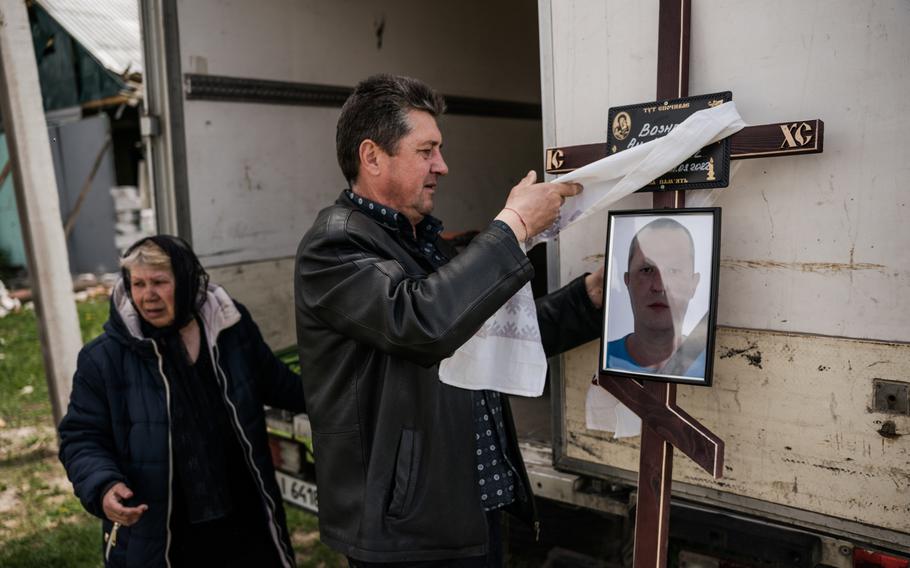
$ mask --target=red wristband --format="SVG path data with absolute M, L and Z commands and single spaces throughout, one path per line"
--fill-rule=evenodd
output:
M 517 211 L 512 208 L 508 207 L 504 207 L 503 210 L 511 211 L 516 214 L 524 229 L 525 233 L 524 239 L 526 240 L 529 236 L 529 232 L 527 226 L 522 217 Z M 523 239 L 518 239 L 521 240 Z

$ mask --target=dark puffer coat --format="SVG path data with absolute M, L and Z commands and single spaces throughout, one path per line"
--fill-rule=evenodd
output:
M 80 351 L 69 407 L 59 427 L 61 460 L 85 509 L 101 519 L 105 536 L 113 527 L 102 511 L 102 492 L 118 481 L 124 482 L 135 494 L 127 505 L 148 504 L 148 510 L 132 527 L 121 527 L 105 566 L 148 567 L 169 566 L 172 463 L 169 421 L 170 385 L 154 342 L 141 335 L 138 313 L 129 301 L 121 281 L 112 295 L 110 317 L 104 326 L 105 332 Z M 222 288 L 210 284 L 200 316 L 209 343 L 199 356 L 211 356 L 231 421 L 262 501 L 262 516 L 285 567 L 295 566 L 279 490 L 270 457 L 263 408 L 264 404 L 299 412 L 306 410 L 300 379 L 273 355 L 245 307 L 233 301 Z

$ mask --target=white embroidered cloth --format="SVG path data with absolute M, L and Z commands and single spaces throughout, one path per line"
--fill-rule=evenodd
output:
M 565 201 L 555 224 L 529 241 L 529 247 L 557 236 L 562 230 L 586 217 L 604 210 L 617 201 L 634 192 L 686 160 L 706 145 L 731 135 L 745 126 L 733 103 L 729 102 L 693 114 L 664 137 L 631 148 L 589 164 L 561 177 L 558 181 L 582 183 L 584 192 Z M 541 396 L 545 385 L 547 364 L 540 338 L 535 306 L 530 285 L 527 284 L 488 320 L 479 331 L 450 357 L 440 362 L 439 375 L 442 382 L 454 386 L 474 390 L 488 389 L 520 396 Z M 598 396 L 596 402 L 599 407 L 610 404 Z

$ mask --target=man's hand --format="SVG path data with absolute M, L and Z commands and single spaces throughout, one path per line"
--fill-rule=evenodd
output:
M 600 269 L 587 275 L 584 281 L 587 294 L 593 305 L 598 309 L 602 308 L 603 300 L 604 265 Z
M 511 190 L 505 206 L 496 218 L 508 224 L 520 242 L 524 241 L 550 227 L 555 220 L 566 197 L 577 195 L 582 189 L 581 184 L 571 183 L 536 183 L 536 173 L 532 170 Z
M 122 504 L 122 501 L 131 498 L 133 495 L 132 491 L 123 483 L 119 482 L 109 489 L 103 498 L 102 503 L 103 510 L 108 519 L 126 526 L 130 526 L 137 522 L 144 513 L 148 509 L 148 505 L 143 504 L 136 507 L 128 507 Z

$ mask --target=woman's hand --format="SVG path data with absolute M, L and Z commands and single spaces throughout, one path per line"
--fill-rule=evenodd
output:
M 125 526 L 131 526 L 137 522 L 148 508 L 147 504 L 143 504 L 135 507 L 127 507 L 121 502 L 132 497 L 133 493 L 123 482 L 119 482 L 112 487 L 108 491 L 104 496 L 102 502 L 102 507 L 107 519 Z

